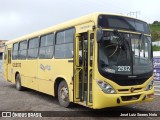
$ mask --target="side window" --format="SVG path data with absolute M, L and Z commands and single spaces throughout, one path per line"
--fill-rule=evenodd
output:
M 18 59 L 18 43 L 14 43 L 16 44 L 13 44 L 12 55 L 12 60 L 14 60 Z
M 20 42 L 19 45 L 19 49 L 18 58 L 21 59 L 26 59 L 27 53 L 27 42 L 28 44 L 27 40 Z
M 55 58 L 73 58 L 73 47 L 74 35 L 75 29 L 67 29 L 69 30 L 65 30 L 57 33 L 56 35 L 56 39 L 55 52 Z
M 29 44 L 28 47 L 28 57 L 27 55 L 28 59 L 36 59 L 38 56 L 39 40 L 38 36 L 37 38 L 30 39 L 28 43 Z
M 51 59 L 53 56 L 53 45 L 54 35 L 52 34 L 47 34 L 49 35 L 45 35 L 41 37 L 40 42 L 39 57 L 41 59 Z

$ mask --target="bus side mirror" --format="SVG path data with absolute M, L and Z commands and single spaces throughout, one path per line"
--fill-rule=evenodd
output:
M 99 44 L 102 40 L 103 36 L 103 30 L 99 29 L 99 31 L 98 29 L 96 35 L 97 41 Z

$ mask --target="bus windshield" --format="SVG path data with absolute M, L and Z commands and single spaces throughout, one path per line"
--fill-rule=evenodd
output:
M 105 29 L 108 28 L 114 29 L 118 29 L 130 31 L 139 32 L 147 34 L 150 34 L 149 27 L 148 29 L 148 24 L 145 22 L 139 20 L 126 17 L 119 16 L 105 15 L 100 15 L 98 18 L 98 26 L 99 26 Z
M 152 63 L 151 44 L 151 39 L 150 37 L 139 34 L 123 33 L 118 33 L 118 34 L 114 32 L 104 31 L 103 36 L 103 38 L 102 42 L 99 43 L 99 63 L 100 69 L 108 73 L 124 75 L 135 75 L 147 73 L 152 71 Z

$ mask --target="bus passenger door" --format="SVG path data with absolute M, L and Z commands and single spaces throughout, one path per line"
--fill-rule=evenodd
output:
M 7 46 L 5 46 L 4 58 L 3 65 L 3 70 L 2 68 L 3 72 L 3 76 L 5 79 L 6 81 L 8 78 L 8 53 Z
M 87 51 L 87 61 L 88 59 L 87 64 L 87 105 L 90 106 L 92 105 L 92 83 L 93 69 L 93 47 L 94 43 L 93 45 L 94 41 L 94 35 L 93 31 L 88 31 L 88 39 L 87 46 L 88 44 Z
M 11 71 L 12 73 L 11 68 L 11 49 L 8 49 L 7 52 L 8 56 L 7 54 L 7 80 L 10 81 L 11 81 Z
M 87 106 L 91 106 L 92 104 L 92 75 L 93 51 L 93 33 L 92 31 L 88 31 L 88 32 L 77 34 L 75 35 L 74 52 L 74 102 L 81 102 L 87 105 Z

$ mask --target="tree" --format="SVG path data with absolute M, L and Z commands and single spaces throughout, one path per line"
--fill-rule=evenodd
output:
M 156 25 L 160 25 L 160 22 L 158 21 L 154 21 L 153 24 Z
M 158 40 L 159 39 L 159 35 L 158 32 L 151 32 L 152 37 L 153 41 L 154 42 Z

